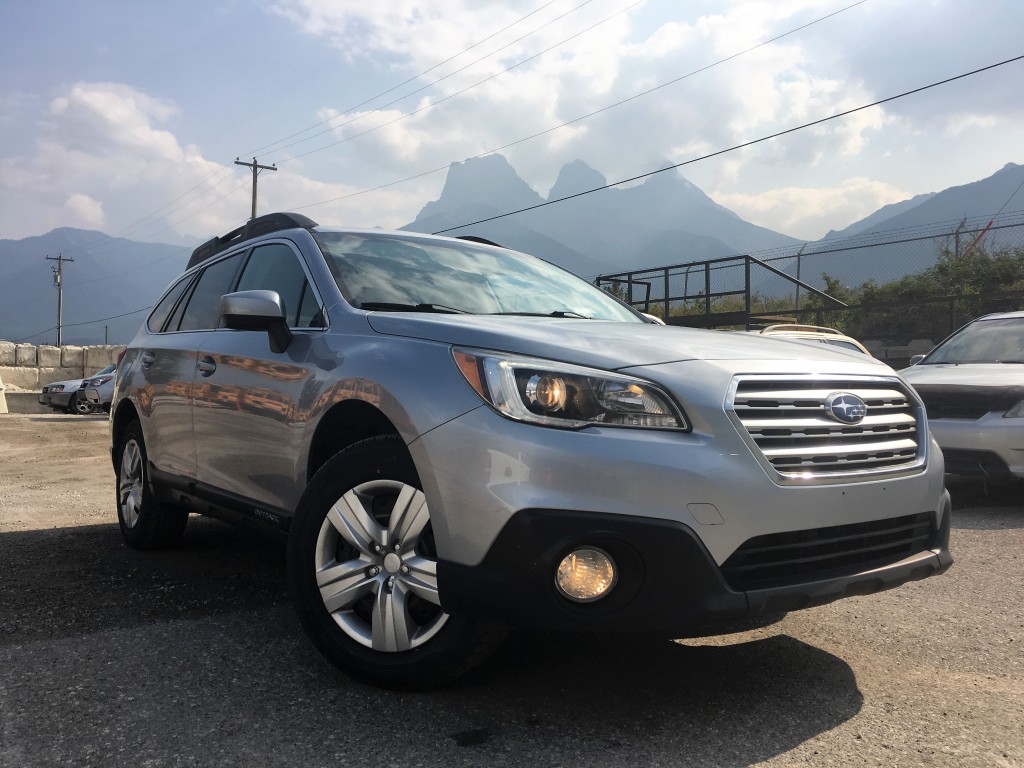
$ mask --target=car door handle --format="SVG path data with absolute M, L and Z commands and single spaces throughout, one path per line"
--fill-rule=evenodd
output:
M 200 371 L 203 376 L 210 376 L 215 372 L 217 367 L 213 358 L 209 356 L 197 362 L 197 370 Z
M 155 362 L 156 358 L 155 354 L 151 352 L 145 352 L 141 357 L 142 366 L 148 368 Z

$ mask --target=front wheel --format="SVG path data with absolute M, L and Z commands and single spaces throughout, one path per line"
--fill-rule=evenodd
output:
M 148 465 L 145 444 L 139 422 L 134 420 L 122 431 L 118 444 L 117 485 L 116 496 L 119 525 L 126 543 L 133 548 L 144 550 L 161 549 L 172 546 L 180 540 L 187 522 L 188 512 L 181 508 L 159 502 L 154 495 L 148 480 Z
M 97 408 L 83 396 L 81 398 L 77 392 L 70 397 L 69 410 L 79 415 L 91 415 Z
M 301 499 L 289 535 L 289 576 L 297 612 L 312 641 L 331 662 L 356 679 L 390 688 L 431 688 L 451 682 L 482 662 L 500 643 L 505 631 L 443 612 L 436 576 L 437 556 L 428 507 L 409 453 L 397 435 L 365 439 L 336 455 L 318 471 Z

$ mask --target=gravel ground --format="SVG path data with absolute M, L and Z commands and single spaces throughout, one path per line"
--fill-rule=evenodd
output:
M 379 691 L 350 681 L 324 662 L 304 637 L 288 605 L 282 542 L 193 517 L 181 548 L 165 553 L 138 553 L 122 545 L 113 510 L 113 484 L 105 418 L 55 415 L 0 415 L 0 766 L 532 766 L 1023 766 L 1024 758 L 1024 611 L 1019 571 L 1024 542 L 1024 497 L 1019 486 L 984 494 L 978 486 L 954 485 L 953 567 L 945 576 L 791 615 L 780 623 L 751 633 L 676 643 L 645 639 L 516 635 L 490 664 L 456 687 L 427 695 Z

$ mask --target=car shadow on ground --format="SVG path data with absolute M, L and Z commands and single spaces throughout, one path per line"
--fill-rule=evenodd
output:
M 254 607 L 282 604 L 287 601 L 283 537 L 263 536 L 210 519 L 191 516 L 181 545 L 171 550 L 145 553 L 127 548 L 116 524 L 1 533 L 0 545 L 0 646 L 14 638 L 61 637 L 112 628 L 123 628 L 166 619 L 201 616 Z
M 632 636 L 579 636 L 516 632 L 489 663 L 450 689 L 424 693 L 389 692 L 358 684 L 330 667 L 305 638 L 288 604 L 283 540 L 235 529 L 211 520 L 192 517 L 181 548 L 148 554 L 126 548 L 115 525 L 0 534 L 0 662 L 10 670 L 8 701 L 27 702 L 10 709 L 6 734 L 14 748 L 39 750 L 40 765 L 72 759 L 76 755 L 111 756 L 111 743 L 137 763 L 173 758 L 182 764 L 322 765 L 355 759 L 359 764 L 446 765 L 640 765 L 745 766 L 779 755 L 853 718 L 864 704 L 852 669 L 841 658 L 785 635 L 785 623 L 713 644 L 677 642 Z M 32 735 L 48 721 L 53 691 L 72 691 L 60 732 L 41 742 Z

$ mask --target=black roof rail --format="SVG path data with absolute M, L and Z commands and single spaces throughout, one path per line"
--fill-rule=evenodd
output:
M 188 269 L 231 247 L 236 244 L 254 237 L 282 230 L 297 228 L 308 229 L 318 226 L 318 223 L 301 214 L 278 212 L 268 214 L 249 220 L 246 224 L 219 237 L 215 237 L 197 247 L 192 253 L 186 268 Z
M 503 247 L 497 243 L 479 236 L 471 235 L 463 235 L 455 237 L 459 239 L 472 242 L 499 247 Z

